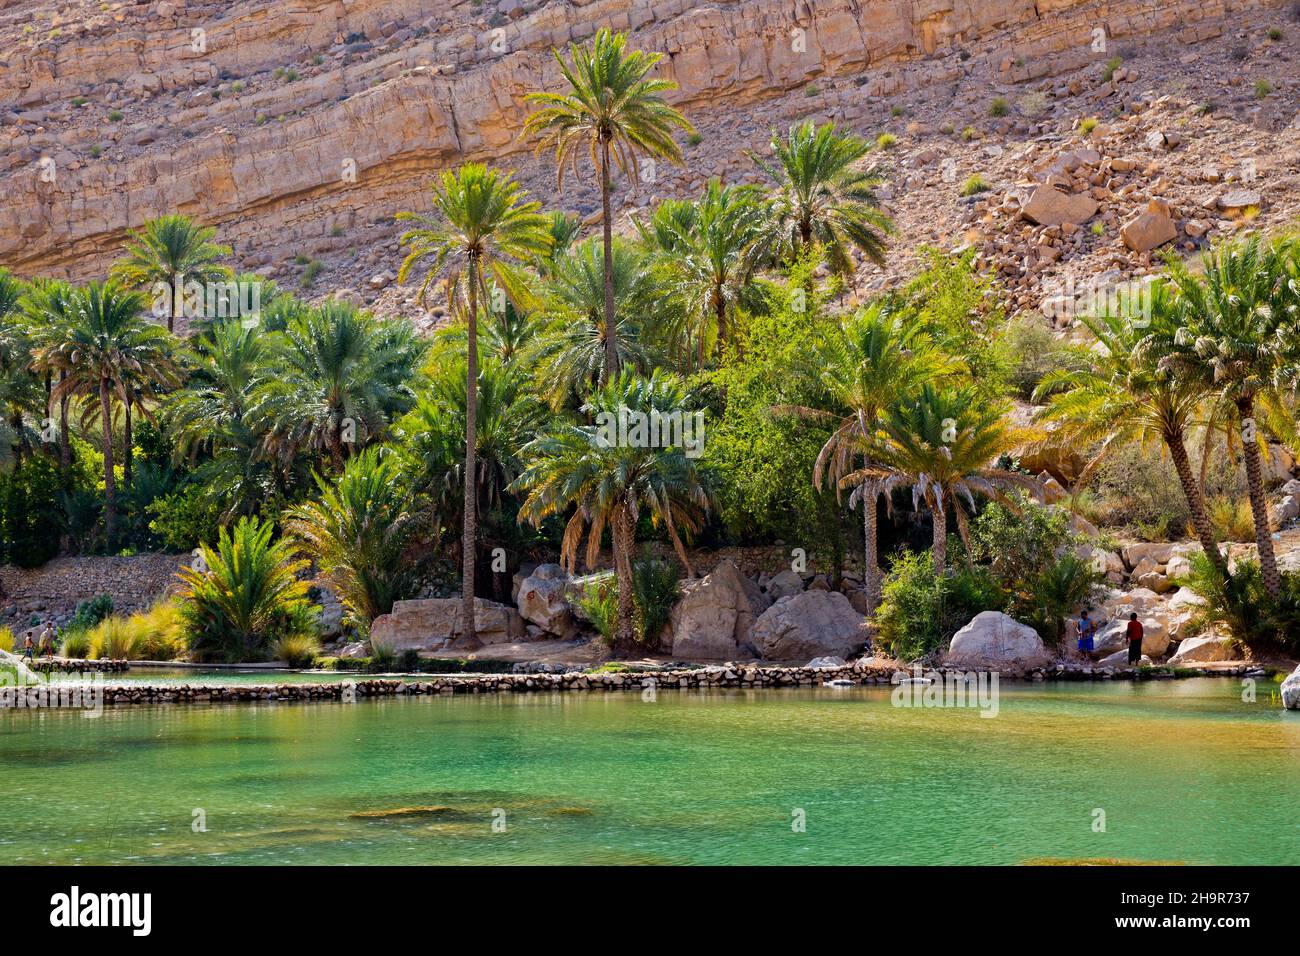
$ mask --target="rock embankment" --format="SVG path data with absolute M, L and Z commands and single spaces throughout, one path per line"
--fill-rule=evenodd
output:
M 700 668 L 588 673 L 440 676 L 412 681 L 380 677 L 324 683 L 219 686 L 159 685 L 103 686 L 104 705 L 290 702 L 354 702 L 362 698 L 403 697 L 453 694 L 524 693 L 570 691 L 623 691 L 811 687 L 836 681 L 862 685 L 889 685 L 905 674 L 895 662 L 866 658 L 842 666 L 824 667 L 789 667 L 731 664 Z M 1263 676 L 1263 671 L 1248 665 L 1179 670 L 1096 667 L 1061 663 L 1022 672 L 1000 672 L 1002 678 L 1067 681 L 1168 679 L 1185 676 Z M 35 708 L 49 706 L 39 687 L 4 689 L 3 706 L 7 708 L 26 706 L 17 697 L 30 694 Z M 926 676 L 967 673 L 958 669 L 944 668 L 926 672 Z

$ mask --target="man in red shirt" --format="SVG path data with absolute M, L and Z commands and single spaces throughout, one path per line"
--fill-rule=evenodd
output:
M 1129 622 L 1126 627 L 1126 634 L 1128 641 L 1128 661 L 1130 665 L 1138 663 L 1141 657 L 1143 636 L 1144 632 L 1142 623 L 1138 621 L 1136 613 L 1131 613 Z

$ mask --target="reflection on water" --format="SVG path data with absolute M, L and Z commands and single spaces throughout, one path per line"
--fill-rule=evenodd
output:
M 110 708 L 99 720 L 58 712 L 0 713 L 0 800 L 8 824 L 0 829 L 0 851 L 10 862 L 105 863 L 964 863 L 1079 862 L 1295 863 L 1300 845 L 1300 714 L 1287 714 L 1262 691 L 1258 703 L 1242 702 L 1238 681 L 1201 679 L 1141 683 L 1003 685 L 998 717 L 982 720 L 977 709 L 893 708 L 889 688 L 660 692 L 652 703 L 633 693 L 469 696 L 328 703 Z M 1093 830 L 1101 810 L 1106 832 Z

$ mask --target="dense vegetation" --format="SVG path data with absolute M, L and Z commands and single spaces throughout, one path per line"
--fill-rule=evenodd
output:
M 178 606 L 155 609 L 157 637 L 205 658 L 311 657 L 314 619 L 300 572 L 309 560 L 334 586 L 356 631 L 423 588 L 459 589 L 471 621 L 473 596 L 508 599 L 511 573 L 525 560 L 557 554 L 575 571 L 611 552 L 615 581 L 589 596 L 611 641 L 623 651 L 656 636 L 694 545 L 779 543 L 805 549 L 839 585 L 846 563 L 858 564 L 884 640 L 908 656 L 929 652 L 980 609 L 1006 609 L 1058 640 L 1064 618 L 1096 587 L 1097 572 L 1074 556 L 1066 513 L 1041 506 L 1042 482 L 1017 457 L 1060 449 L 1087 456 L 1067 507 L 1132 531 L 1191 532 L 1206 548 L 1194 580 L 1237 636 L 1262 644 L 1292 639 L 1300 584 L 1276 568 L 1262 465 L 1269 440 L 1295 445 L 1300 324 L 1300 245 L 1260 239 L 1214 249 L 1197 272 L 1172 259 L 1145 312 L 1085 316 L 1087 344 L 1067 346 L 1000 312 L 996 287 L 964 258 L 927 250 L 927 267 L 905 288 L 853 308 L 840 305 L 856 264 L 882 262 L 893 227 L 874 199 L 873 145 L 831 125 L 802 124 L 773 139 L 766 188 L 709 182 L 699 197 L 661 201 L 626 239 L 612 234 L 614 174 L 635 178 L 643 160 L 682 161 L 674 136 L 690 125 L 660 97 L 669 84 L 648 77 L 657 57 L 626 50 L 623 37 L 604 33 L 562 59 L 569 90 L 539 94 L 526 130 L 570 175 L 596 177 L 606 210 L 601 235 L 583 240 L 576 216 L 543 210 L 508 173 L 474 163 L 440 175 L 427 212 L 408 214 L 400 278 L 447 300 L 454 320 L 426 341 L 405 321 L 381 319 L 339 300 L 308 303 L 254 275 L 234 275 L 212 230 L 171 215 L 134 232 L 106 283 L 0 278 L 0 561 L 35 566 L 59 551 L 114 554 L 161 548 L 194 552 Z M 1246 514 L 1261 559 L 1229 571 L 1217 544 Z M 1169 468 L 1148 512 L 1123 488 L 1123 468 Z M 609 436 L 609 421 L 678 422 L 669 442 Z M 105 646 L 128 643 L 127 629 L 97 621 L 76 631 Z M 220 291 L 195 310 L 178 290 L 193 280 Z M 1012 401 L 1041 401 L 1040 422 L 1025 426 Z M 261 309 L 244 309 L 238 283 L 259 283 Z M 653 540 L 681 567 L 640 553 Z M 190 336 L 169 332 L 184 315 Z

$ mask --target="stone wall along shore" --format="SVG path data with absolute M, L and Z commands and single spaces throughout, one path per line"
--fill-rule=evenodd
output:
M 641 691 L 652 685 L 657 689 L 777 688 L 818 686 L 833 680 L 847 680 L 859 685 L 890 685 L 900 669 L 891 664 L 864 660 L 838 667 L 823 668 L 745 665 L 726 665 L 701 668 L 594 673 L 480 675 L 476 676 L 433 676 L 426 680 L 407 681 L 376 677 L 325 683 L 216 686 L 162 685 L 107 686 L 103 688 L 104 704 L 230 703 L 340 701 L 380 697 L 572 691 Z M 1001 673 L 1001 677 L 1041 681 L 1049 680 L 1170 679 L 1180 676 L 1239 676 L 1263 672 L 1247 664 L 1219 669 L 1117 669 L 1060 664 L 1021 673 Z M 925 676 L 968 673 L 954 669 L 925 670 Z M 18 696 L 28 691 L 14 689 Z

